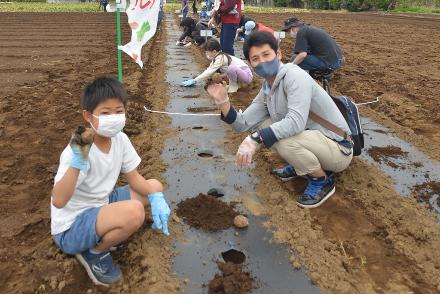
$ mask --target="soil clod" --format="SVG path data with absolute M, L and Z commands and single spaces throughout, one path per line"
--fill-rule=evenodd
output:
M 196 197 L 186 199 L 177 204 L 176 214 L 180 217 L 189 225 L 198 229 L 209 231 L 217 231 L 229 228 L 233 225 L 233 218 L 239 214 L 235 211 L 233 206 L 222 201 L 213 196 L 207 195 L 201 193 Z
M 243 266 L 228 262 L 216 262 L 222 274 L 216 274 L 213 280 L 209 283 L 208 288 L 209 286 L 208 293 L 211 294 L 240 294 L 249 293 L 254 287 L 254 280 L 250 273 L 243 271 Z

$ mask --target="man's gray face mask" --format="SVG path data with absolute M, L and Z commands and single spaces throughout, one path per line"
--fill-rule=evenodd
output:
M 254 70 L 257 75 L 265 79 L 275 76 L 276 76 L 279 70 L 280 64 L 279 60 L 277 55 L 276 54 L 273 60 L 261 63 L 258 66 L 254 67 Z

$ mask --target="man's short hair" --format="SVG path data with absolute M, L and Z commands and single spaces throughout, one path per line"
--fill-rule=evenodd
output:
M 122 83 L 115 78 L 111 76 L 100 76 L 88 84 L 85 88 L 81 98 L 81 105 L 83 110 L 86 110 L 92 113 L 98 104 L 111 98 L 115 98 L 120 100 L 123 104 L 125 106 L 128 100 L 128 97 L 126 91 L 123 86 Z
M 275 54 L 278 50 L 278 43 L 272 33 L 264 31 L 258 31 L 250 34 L 245 40 L 243 47 L 243 52 L 245 57 L 249 62 L 249 52 L 251 48 L 255 46 L 258 47 L 268 44 L 275 52 Z

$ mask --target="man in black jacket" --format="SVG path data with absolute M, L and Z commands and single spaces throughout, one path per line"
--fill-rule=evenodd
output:
M 333 71 L 341 67 L 344 63 L 343 50 L 337 45 L 335 41 L 328 33 L 321 29 L 306 24 L 294 17 L 285 19 L 283 31 L 289 32 L 292 37 L 296 38 L 294 53 L 290 61 L 307 71 Z

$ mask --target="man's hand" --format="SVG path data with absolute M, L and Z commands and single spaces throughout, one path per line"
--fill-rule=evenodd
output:
M 188 80 L 187 80 L 181 83 L 180 85 L 183 86 L 187 87 L 194 86 L 196 84 L 196 80 L 192 79 Z
M 209 83 L 205 88 L 208 93 L 213 99 L 216 105 L 221 105 L 229 101 L 229 99 L 227 91 L 227 87 L 226 83 Z
M 259 148 L 261 144 L 259 144 L 248 136 L 247 136 L 240 145 L 237 152 L 236 157 L 236 162 L 235 160 L 236 165 L 242 168 L 250 165 L 252 161 L 252 158 L 255 153 Z
M 170 214 L 170 209 L 164 198 L 163 192 L 158 192 L 153 194 L 149 194 L 148 197 L 151 207 L 151 211 L 153 220 L 152 229 L 157 230 L 162 230 L 165 235 L 169 236 L 168 225 L 168 221 Z

